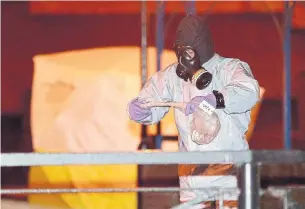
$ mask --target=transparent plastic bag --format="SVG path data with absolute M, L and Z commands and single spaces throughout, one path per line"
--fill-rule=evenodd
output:
M 214 140 L 218 134 L 221 127 L 220 121 L 218 116 L 216 112 L 208 113 L 199 107 L 195 109 L 195 111 L 190 115 L 191 119 L 190 124 L 191 137 L 192 141 L 200 145 L 207 144 Z M 144 108 L 163 106 L 172 107 L 177 108 L 185 112 L 186 103 L 170 102 L 159 102 L 147 100 L 144 101 L 147 102 L 141 106 Z
M 191 116 L 190 126 L 192 136 L 191 137 L 192 141 L 193 141 L 198 144 L 207 144 L 214 140 L 218 134 L 221 127 L 221 125 L 217 114 L 214 112 L 211 114 L 209 114 L 199 108 L 197 108 Z

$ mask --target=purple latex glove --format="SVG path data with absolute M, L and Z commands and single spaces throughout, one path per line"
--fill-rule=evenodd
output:
M 131 119 L 137 121 L 143 120 L 144 119 L 151 115 L 152 113 L 150 109 L 145 109 L 140 107 L 140 104 L 143 104 L 147 102 L 143 99 L 137 98 L 133 100 L 132 100 L 129 106 L 129 114 Z
M 191 101 L 187 103 L 185 110 L 185 115 L 187 116 L 193 113 L 199 106 L 202 101 L 205 101 L 215 109 L 216 107 L 216 96 L 215 98 L 214 94 L 210 94 L 206 96 L 197 96 L 191 99 Z

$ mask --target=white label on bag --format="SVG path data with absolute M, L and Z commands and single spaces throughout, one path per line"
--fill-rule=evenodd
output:
M 201 109 L 209 115 L 211 115 L 215 110 L 215 108 L 207 102 L 204 100 L 199 104 L 199 108 Z

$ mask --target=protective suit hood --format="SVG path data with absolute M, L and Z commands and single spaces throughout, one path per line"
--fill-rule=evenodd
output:
M 213 41 L 211 36 L 210 31 L 204 19 L 201 17 L 194 15 L 190 14 L 183 18 L 180 22 L 177 28 L 176 33 L 176 44 L 179 45 L 186 46 L 190 46 L 194 48 L 197 52 L 199 54 L 200 60 L 200 64 L 202 65 L 206 62 L 212 58 L 215 52 L 214 51 Z

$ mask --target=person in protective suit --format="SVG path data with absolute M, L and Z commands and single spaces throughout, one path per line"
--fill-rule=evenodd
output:
M 178 26 L 176 33 L 176 40 L 174 49 L 176 53 L 178 62 L 173 63 L 163 70 L 158 72 L 149 79 L 140 92 L 138 97 L 131 100 L 128 105 L 127 111 L 131 120 L 146 125 L 156 124 L 164 117 L 169 110 L 169 107 L 158 107 L 144 108 L 140 106 L 148 99 L 157 101 L 180 102 L 187 103 L 185 110 L 178 109 L 174 109 L 175 119 L 179 135 L 179 151 L 237 151 L 249 149 L 245 136 L 250 120 L 250 111 L 259 100 L 259 84 L 254 78 L 250 68 L 248 64 L 238 59 L 222 57 L 214 51 L 213 43 L 210 32 L 205 22 L 201 17 L 194 15 L 188 15 L 181 20 Z M 208 187 L 237 188 L 236 168 L 232 165 L 179 165 L 179 179 L 181 188 L 200 187 Z M 216 137 L 209 144 L 200 144 L 196 143 L 191 139 L 190 126 L 190 120 L 192 114 L 200 104 L 203 104 L 218 115 L 221 127 Z M 184 190 L 180 192 L 180 201 L 183 202 L 191 200 L 201 195 L 207 195 L 207 200 L 193 208 L 218 208 L 218 202 L 213 195 L 205 192 Z M 238 202 L 238 196 L 229 193 L 224 195 L 224 205 L 228 208 L 237 208 Z

